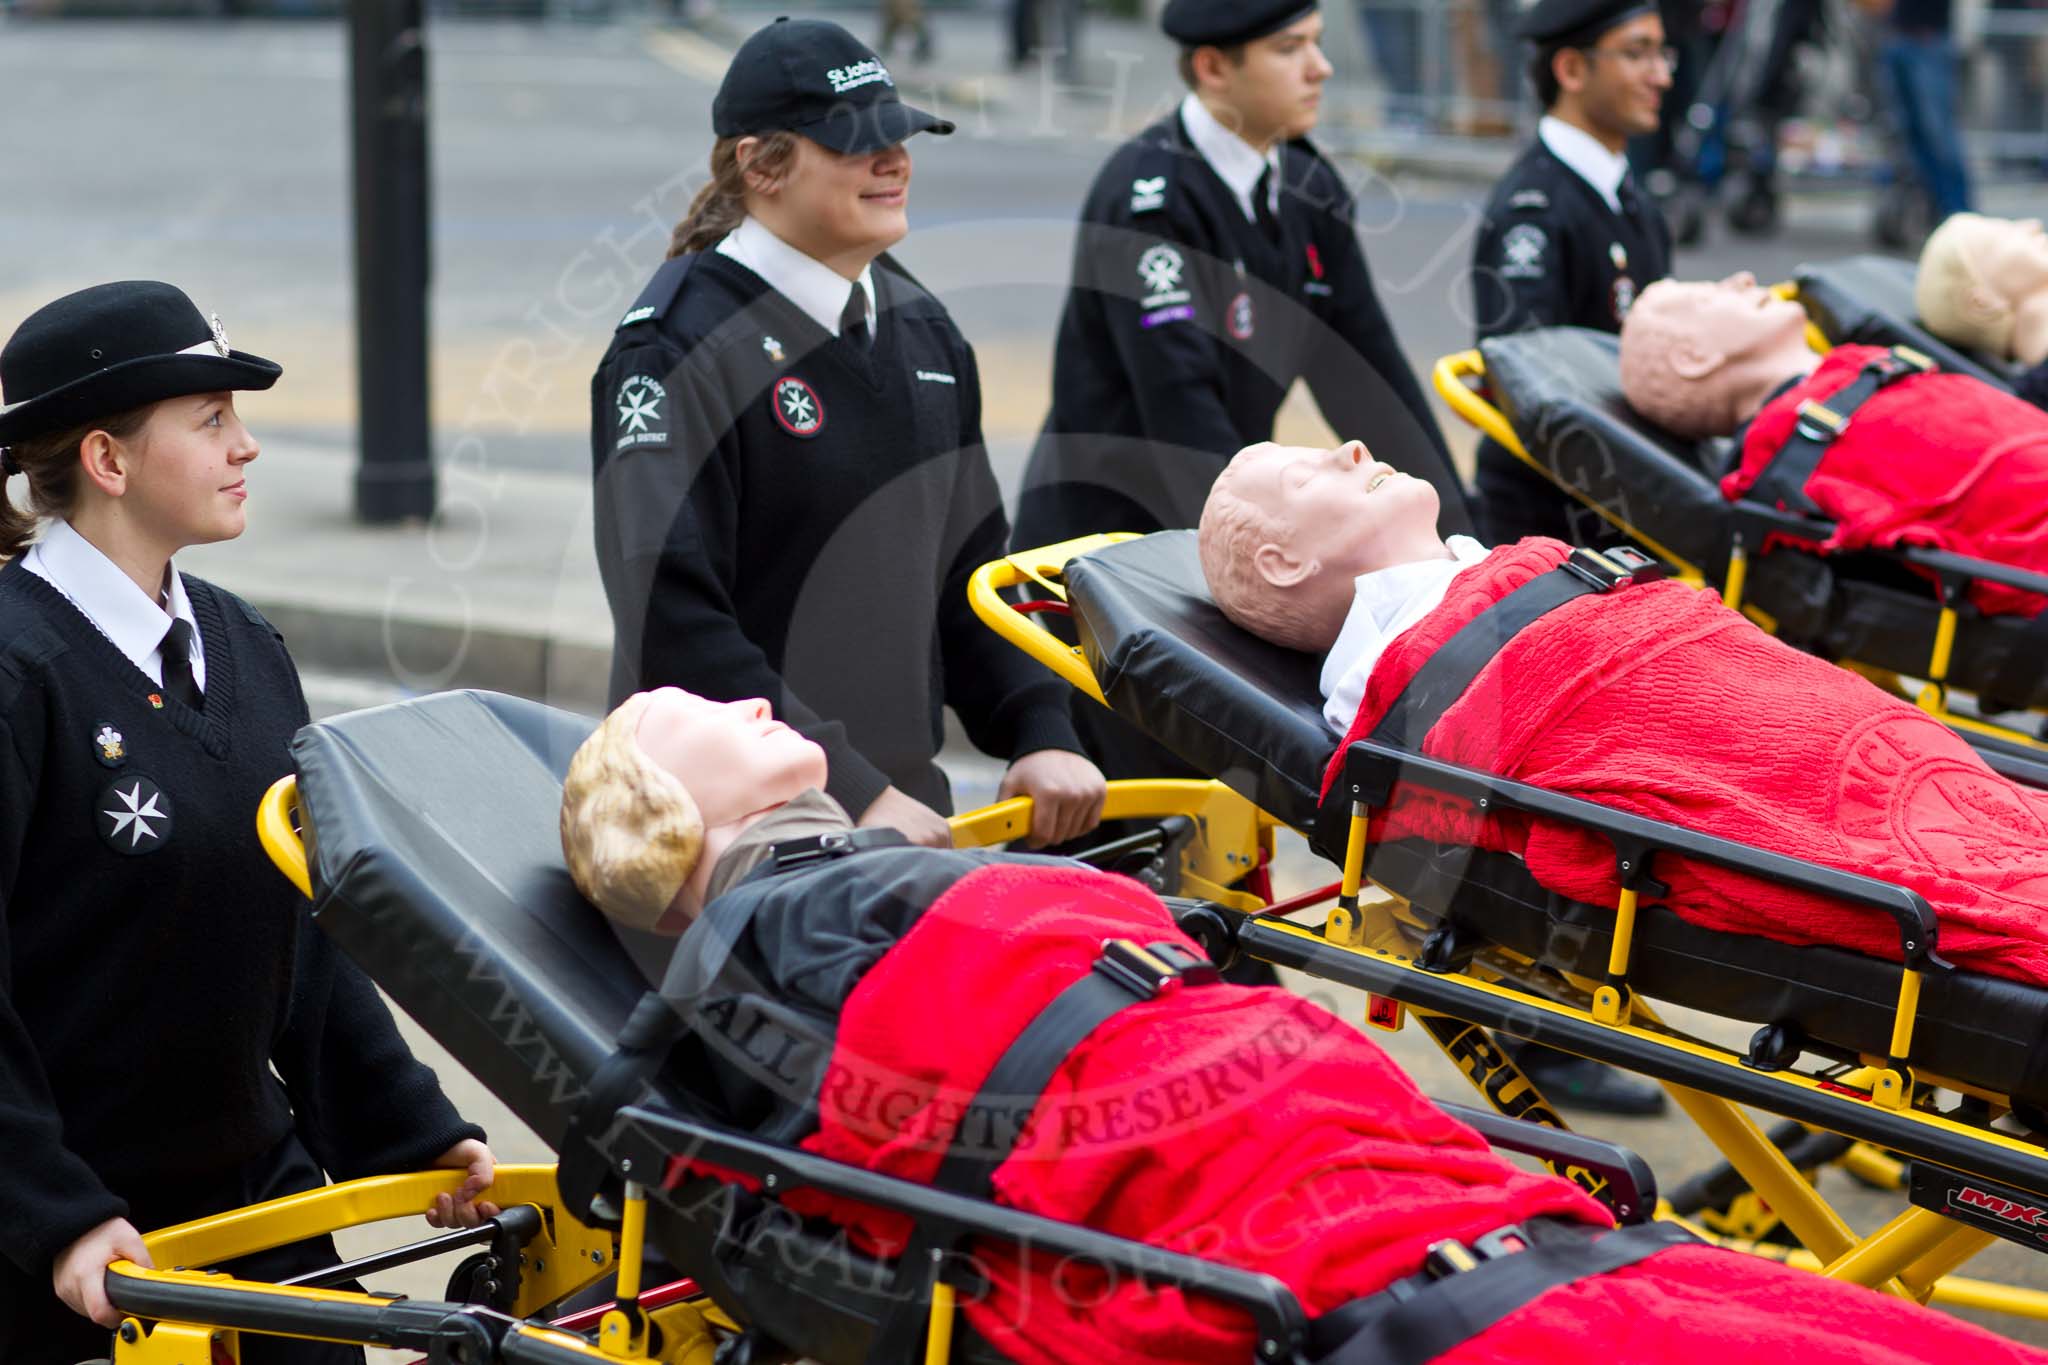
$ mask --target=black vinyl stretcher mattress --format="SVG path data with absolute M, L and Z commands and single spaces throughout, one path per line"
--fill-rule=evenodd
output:
M 384 990 L 555 1150 L 634 1007 L 661 973 L 669 941 L 618 930 L 582 899 L 561 862 L 558 828 L 562 774 L 594 722 L 520 699 L 461 691 L 359 712 L 304 728 L 292 744 L 318 923 Z M 649 1236 L 671 1261 L 742 1322 L 770 1323 L 777 1339 L 801 1355 L 834 1362 L 865 1358 L 867 1336 L 885 1311 L 889 1268 L 853 1250 L 833 1228 L 808 1228 L 730 1188 L 706 1183 L 669 1203 L 649 1202 Z M 692 1118 L 711 1121 L 684 1075 L 663 1074 L 654 1099 Z M 985 1365 L 1005 1361 L 962 1321 L 956 1324 L 954 1361 Z
M 1205 592 L 1194 532 L 1177 530 L 1117 544 L 1069 562 L 1064 571 L 1080 643 L 1112 708 L 1178 755 L 1310 838 L 1324 857 L 1342 863 L 1342 824 L 1319 818 L 1320 779 L 1339 739 L 1322 721 L 1317 658 L 1259 640 L 1228 622 Z M 1659 904 L 1638 911 L 1630 980 L 1646 996 L 1757 1024 L 1787 1024 L 1823 1051 L 1885 1055 L 1900 979 L 1897 965 L 1835 948 L 1791 945 L 1698 929 Z M 1598 979 L 1607 964 L 1614 910 L 1568 900 L 1541 887 L 1514 856 L 1412 839 L 1372 845 L 1366 873 L 1432 919 L 1448 918 L 1492 941 L 1559 970 Z M 2048 990 L 1987 976 L 1954 972 L 1926 976 L 1912 1049 L 1918 1067 L 2048 1107 Z
M 1916 266 L 1911 262 L 1879 255 L 1861 255 L 1819 265 L 1801 265 L 1795 275 L 1800 300 L 1812 321 L 1832 345 L 1909 346 L 1934 359 L 1947 371 L 1971 375 L 2006 390 L 2012 387 L 2015 367 L 2009 362 L 1950 345 L 1935 336 L 1919 323 L 1915 298 Z
M 1718 485 L 1732 452 L 1729 441 L 1683 442 L 1640 418 L 1622 397 L 1616 337 L 1581 328 L 1551 328 L 1487 340 L 1480 346 L 1493 403 L 1511 423 L 1526 449 L 1559 485 L 1596 508 L 1616 528 L 1615 537 L 1678 558 L 1717 583 L 1725 570 L 1737 516 Z M 1880 554 L 1821 555 L 1785 549 L 1750 558 L 1745 602 L 1771 615 L 1781 638 L 1805 651 L 1919 677 L 1927 671 L 1940 608 L 1931 582 Z M 1999 703 L 2016 707 L 2048 707 L 2048 669 L 2014 666 L 2039 654 L 2025 617 L 1984 616 L 1962 605 L 1949 681 L 1977 692 L 1991 678 L 2016 675 L 2033 678 L 2032 695 L 2000 697 Z

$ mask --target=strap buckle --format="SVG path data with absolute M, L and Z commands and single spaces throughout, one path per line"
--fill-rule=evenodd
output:
M 1534 1244 L 1532 1237 L 1518 1224 L 1506 1224 L 1466 1243 L 1446 1239 L 1430 1245 L 1425 1254 L 1422 1272 L 1432 1279 L 1443 1279 L 1475 1269 L 1482 1264 L 1527 1250 Z
M 1581 547 L 1575 548 L 1560 567 L 1590 585 L 1597 592 L 1604 593 L 1661 575 L 1658 563 L 1648 555 L 1629 547 L 1603 552 Z
M 1106 939 L 1092 969 L 1142 1002 L 1167 997 L 1186 987 L 1213 984 L 1221 979 L 1219 969 L 1211 962 L 1168 940 L 1142 946 L 1129 939 Z
M 1850 418 L 1816 400 L 1808 399 L 1800 404 L 1796 429 L 1800 435 L 1818 443 L 1827 444 L 1838 438 L 1849 424 Z
M 770 856 L 776 873 L 842 857 L 871 848 L 905 844 L 909 841 L 898 830 L 872 829 L 834 832 L 779 842 L 771 846 Z
M 1897 345 L 1891 348 L 1890 357 L 1902 367 L 1901 372 L 1924 373 L 1931 372 L 1939 369 L 1939 363 L 1926 354 L 1912 347 L 1904 345 Z

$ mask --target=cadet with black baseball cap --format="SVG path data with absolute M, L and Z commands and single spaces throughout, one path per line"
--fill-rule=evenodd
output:
M 827 21 L 778 19 L 741 45 L 714 100 L 711 178 L 674 232 L 668 258 L 618 325 L 592 385 L 597 551 L 616 631 L 611 699 L 670 684 L 716 699 L 768 698 L 777 716 L 827 749 L 833 797 L 863 825 L 893 825 L 921 843 L 946 844 L 950 789 L 935 762 L 949 705 L 980 749 L 1010 762 L 1000 793 L 1035 797 L 1034 838 L 1072 839 L 1097 823 L 1105 791 L 1100 773 L 1079 753 L 1062 686 L 978 623 L 966 599 L 967 576 L 1004 552 L 1008 526 L 982 440 L 980 387 L 974 354 L 942 305 L 885 252 L 906 234 L 912 135 L 952 133 L 953 124 L 902 102 L 886 65 L 846 30 Z

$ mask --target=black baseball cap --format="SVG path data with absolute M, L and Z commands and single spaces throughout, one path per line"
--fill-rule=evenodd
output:
M 957 125 L 901 102 L 892 77 L 877 55 L 840 25 L 823 20 L 780 18 L 749 37 L 735 54 L 712 105 L 712 122 L 717 137 L 731 137 L 779 131 L 796 132 L 836 152 L 851 154 L 871 152 L 903 142 L 916 133 L 951 134 Z
M 164 399 L 220 391 L 269 389 L 282 373 L 275 362 L 231 348 L 218 318 L 202 313 L 185 293 L 171 285 L 155 281 L 123 281 L 95 286 L 65 296 L 29 315 L 0 350 L 0 446 L 56 432 Z

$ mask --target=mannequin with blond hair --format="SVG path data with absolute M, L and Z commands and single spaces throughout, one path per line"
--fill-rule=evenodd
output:
M 1922 250 L 1915 286 L 1915 305 L 1922 323 L 1943 341 L 2031 367 L 2048 360 L 2048 237 L 2038 219 L 2008 220 L 1960 212 L 1947 219 L 1931 234 Z

